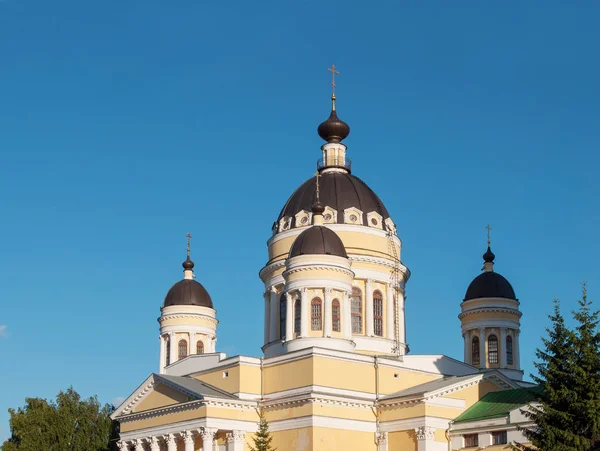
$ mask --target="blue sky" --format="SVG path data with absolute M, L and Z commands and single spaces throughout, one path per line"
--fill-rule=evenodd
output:
M 0 0 L 0 387 L 0 439 L 9 435 L 7 408 L 21 406 L 26 396 L 50 397 L 71 385 L 85 396 L 97 394 L 104 403 L 130 394 L 149 373 L 158 369 L 158 309 L 168 288 L 182 276 L 186 232 L 192 232 L 197 279 L 209 289 L 219 314 L 218 349 L 229 354 L 261 355 L 263 288 L 257 274 L 266 261 L 266 244 L 273 220 L 292 191 L 313 173 L 321 144 L 315 128 L 329 113 L 330 81 L 327 66 L 338 65 L 338 113 L 353 129 L 346 142 L 354 171 L 379 194 L 397 224 L 404 245 L 402 259 L 413 273 L 407 287 L 407 335 L 412 352 L 462 356 L 458 308 L 469 282 L 480 272 L 486 237 L 485 224 L 491 223 L 497 270 L 512 282 L 522 306 L 521 364 L 528 374 L 554 297 L 560 297 L 566 310 L 574 307 L 583 280 L 587 280 L 591 299 L 599 299 L 598 259 L 600 106 L 598 3 L 546 1 L 489 3 L 485 2 L 377 2 L 377 6 L 347 1 L 260 2 Z

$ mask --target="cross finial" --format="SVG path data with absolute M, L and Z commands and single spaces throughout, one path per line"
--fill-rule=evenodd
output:
M 319 203 L 320 199 L 319 200 L 320 196 L 319 185 L 320 173 L 317 171 L 315 175 L 316 177 L 316 203 Z
M 189 233 L 186 234 L 187 240 L 187 256 L 188 260 L 190 259 L 191 247 L 191 241 L 192 235 Z
M 336 99 L 335 92 L 335 86 L 336 88 L 335 80 L 335 75 L 340 75 L 340 71 L 336 71 L 336 68 L 334 64 L 332 64 L 331 68 L 326 69 L 332 74 L 332 79 L 331 83 L 332 87 L 332 100 L 334 103 L 333 105 L 335 110 L 335 100 Z
M 485 227 L 487 230 L 487 237 L 488 247 L 490 247 L 491 243 L 491 232 L 492 228 L 489 224 Z

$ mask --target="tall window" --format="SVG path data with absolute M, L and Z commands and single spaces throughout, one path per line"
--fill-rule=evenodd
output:
M 301 299 L 297 298 L 294 304 L 294 332 L 299 334 L 301 330 L 301 322 L 302 318 L 301 305 Z
M 498 445 L 507 444 L 507 431 L 496 431 L 491 433 L 492 437 L 492 445 Z
M 322 302 L 320 298 L 314 298 L 311 302 L 311 330 L 316 331 L 322 330 Z
M 476 335 L 472 340 L 471 359 L 471 364 L 474 366 L 479 366 L 480 364 L 480 343 L 479 339 Z
M 286 335 L 286 329 L 287 307 L 287 301 L 285 293 L 284 292 L 280 298 L 280 339 L 285 339 Z
M 178 342 L 178 359 L 182 359 L 186 357 L 187 355 L 187 344 L 186 340 L 183 339 Z
M 491 334 L 488 338 L 488 360 L 489 364 L 497 364 L 498 362 L 498 341 L 496 336 Z
M 203 342 L 199 340 L 196 345 L 196 353 L 199 354 L 203 354 L 204 352 L 204 347 Z
M 380 291 L 375 291 L 373 294 L 373 302 L 374 334 L 377 336 L 383 336 L 383 297 Z
M 166 351 L 166 366 L 168 366 L 171 362 L 171 357 L 170 340 L 168 337 L 165 341 Z
M 512 336 L 507 336 L 506 339 L 506 346 L 507 364 L 512 366 L 513 362 L 513 341 Z
M 332 330 L 335 332 L 340 332 L 341 328 L 340 325 L 340 303 L 338 299 L 334 299 L 332 302 Z
M 360 289 L 354 286 L 352 291 L 351 306 L 352 328 L 352 333 L 357 334 L 362 333 L 362 293 Z
M 475 447 L 479 446 L 478 443 L 478 434 L 465 434 L 467 435 L 463 435 L 464 441 L 464 447 Z

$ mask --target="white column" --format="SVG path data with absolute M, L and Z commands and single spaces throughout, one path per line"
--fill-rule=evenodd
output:
M 270 295 L 269 291 L 265 291 L 264 296 L 264 344 L 268 344 L 270 337 Z
M 309 291 L 305 288 L 301 290 L 301 320 L 300 337 L 307 337 L 308 335 L 310 320 L 309 307 L 308 292 Z
M 376 432 L 377 451 L 388 451 L 388 433 L 386 432 Z
M 217 428 L 200 428 L 200 434 L 202 438 L 203 442 L 203 446 L 202 451 L 214 451 L 214 439 L 217 432 Z
M 463 361 L 468 364 L 471 364 L 470 342 L 470 333 L 469 331 L 465 331 L 462 335 L 463 336 L 464 344 L 464 359 Z
M 242 430 L 234 430 L 226 435 L 228 444 L 227 449 L 229 451 L 244 451 L 244 443 L 246 432 Z
M 170 362 L 171 364 L 177 361 L 178 359 L 177 349 L 176 336 L 174 332 L 170 332 L 169 334 L 170 352 Z
M 423 451 L 436 450 L 438 443 L 434 442 L 436 428 L 428 426 L 422 426 L 415 429 L 418 446 L 418 451 Z M 444 448 L 447 447 L 443 444 Z
M 500 341 L 499 345 L 500 359 L 500 368 L 506 368 L 507 364 L 506 341 L 507 332 L 506 328 L 502 327 L 500 330 Z
M 515 368 L 520 370 L 521 369 L 520 364 L 520 341 L 519 337 L 520 333 L 520 330 L 514 330 L 513 335 L 513 359 Z
M 280 338 L 277 334 L 277 326 L 279 323 L 279 309 L 280 305 L 277 292 L 275 287 L 271 287 L 270 292 L 270 320 L 269 341 L 271 342 L 276 340 Z
M 165 339 L 162 334 L 159 337 L 160 347 L 159 368 L 159 372 L 160 374 L 164 373 L 164 369 L 166 361 L 166 356 Z
M 332 314 L 331 295 L 332 291 L 331 288 L 325 288 L 324 291 L 323 319 L 323 337 L 331 337 L 332 333 Z
M 188 430 L 183 433 L 184 443 L 184 451 L 194 451 L 194 444 L 195 440 L 194 439 L 193 432 Z
M 117 444 L 119 450 L 123 451 L 127 451 L 129 450 L 129 446 L 128 446 L 127 442 L 123 441 L 119 441 Z
M 293 304 L 292 295 L 288 292 L 286 295 L 286 335 L 285 340 L 290 342 L 293 338 L 293 331 L 294 319 Z
M 160 445 L 159 441 L 157 437 L 151 437 L 150 440 L 150 451 L 160 451 Z
M 217 352 L 216 351 L 216 343 L 217 339 L 216 335 L 214 335 L 210 337 L 211 351 L 213 353 Z
M 344 338 L 350 340 L 352 339 L 351 309 L 351 300 L 348 292 L 347 291 L 343 293 L 342 314 L 343 318 L 342 319 L 342 326 L 344 333 Z
M 176 439 L 174 434 L 169 434 L 165 437 L 165 441 L 167 445 L 167 451 L 177 451 L 177 446 Z
M 366 284 L 366 308 L 365 306 L 366 314 L 365 316 L 366 320 L 366 336 L 370 337 L 374 335 L 373 308 L 373 287 L 372 289 L 373 279 L 367 279 Z
M 189 335 L 189 350 L 188 355 L 197 354 L 197 344 L 196 333 L 194 332 L 190 332 Z
M 486 348 L 486 338 L 485 329 L 486 328 L 483 327 L 479 328 L 479 333 L 480 355 L 480 363 L 479 367 L 481 368 L 485 368 L 487 363 L 487 358 L 485 350 Z
M 387 322 L 387 338 L 391 340 L 396 340 L 396 333 L 394 323 L 395 323 L 394 319 L 396 314 L 394 307 L 394 288 L 391 284 L 387 284 L 387 295 L 386 299 L 387 307 L 387 312 L 386 316 Z
M 134 442 L 134 447 L 135 451 L 145 451 L 145 448 L 143 439 L 136 439 Z
M 399 338 L 402 343 L 406 344 L 406 337 L 405 306 L 405 296 L 404 292 L 397 293 L 398 299 L 397 298 L 398 306 L 398 317 L 397 322 L 399 330 Z

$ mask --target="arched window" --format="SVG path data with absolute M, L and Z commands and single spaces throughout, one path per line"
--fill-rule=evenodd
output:
M 352 332 L 352 333 L 357 334 L 362 334 L 362 293 L 360 289 L 356 287 L 353 287 L 351 301 Z
M 480 364 L 480 343 L 479 339 L 476 335 L 472 340 L 471 355 L 471 365 L 475 366 L 479 366 Z
M 507 364 L 512 366 L 513 362 L 513 341 L 512 336 L 507 336 L 506 339 L 506 346 Z
M 168 366 L 171 362 L 171 357 L 170 340 L 168 337 L 165 341 L 166 351 L 166 366 Z
M 338 299 L 334 299 L 332 302 L 332 330 L 335 332 L 340 332 L 341 328 L 340 325 L 340 303 Z
M 286 329 L 287 307 L 287 301 L 285 293 L 284 292 L 280 298 L 280 339 L 285 339 L 286 335 Z
M 187 355 L 187 344 L 186 340 L 183 339 L 179 341 L 178 346 L 178 359 L 182 359 L 186 357 Z
M 320 298 L 314 298 L 311 302 L 311 330 L 316 331 L 322 330 L 322 302 Z
M 491 364 L 497 364 L 498 362 L 498 341 L 496 336 L 491 334 L 488 338 L 488 363 Z
M 298 334 L 300 333 L 301 329 L 302 314 L 301 309 L 301 299 L 299 298 L 295 300 L 294 307 L 294 332 Z
M 204 346 L 203 342 L 199 340 L 196 345 L 196 353 L 199 354 L 203 354 L 204 352 Z
M 373 294 L 373 308 L 374 330 L 374 334 L 377 336 L 383 336 L 383 297 L 380 291 L 376 290 Z

